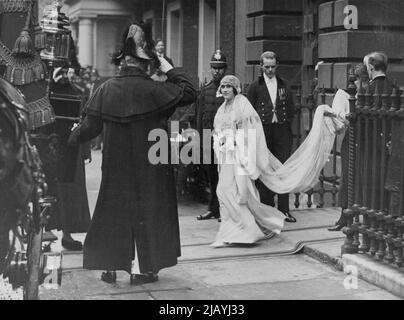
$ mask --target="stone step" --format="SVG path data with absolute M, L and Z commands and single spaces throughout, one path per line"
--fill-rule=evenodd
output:
M 377 260 L 365 254 L 345 254 L 341 256 L 341 247 L 344 242 L 343 238 L 342 240 L 330 241 L 319 243 L 308 244 L 303 248 L 303 253 L 323 263 L 325 263 L 346 274 L 351 276 L 354 282 L 356 277 L 363 280 L 389 292 L 399 297 L 404 298 L 404 274 L 402 270 Z
M 373 258 L 365 254 L 344 254 L 342 257 L 342 261 L 345 272 L 347 273 L 351 272 L 351 276 L 355 276 L 355 272 L 359 278 L 388 291 L 404 299 L 404 273 L 396 268 L 379 261 L 377 261 Z

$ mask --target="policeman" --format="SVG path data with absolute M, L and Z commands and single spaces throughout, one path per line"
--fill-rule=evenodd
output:
M 212 56 L 210 61 L 212 80 L 201 88 L 201 92 L 196 105 L 196 125 L 202 141 L 203 141 L 203 130 L 206 129 L 213 130 L 213 125 L 215 116 L 218 109 L 224 101 L 223 97 L 215 97 L 220 84 L 221 79 L 224 77 L 227 66 L 227 61 L 225 55 L 220 50 L 216 50 Z M 219 219 L 220 223 L 220 217 L 219 204 L 216 192 L 218 181 L 218 170 L 217 165 L 214 160 L 214 152 L 212 147 L 208 149 L 203 149 L 203 153 L 210 153 L 210 164 L 203 164 L 208 176 L 211 194 L 207 213 L 202 214 L 197 217 L 198 220 Z M 209 155 L 204 154 L 201 159 L 208 159 Z

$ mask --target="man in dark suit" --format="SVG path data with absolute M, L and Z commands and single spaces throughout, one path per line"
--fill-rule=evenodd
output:
M 260 59 L 262 71 L 262 75 L 254 82 L 250 86 L 247 95 L 247 97 L 260 116 L 263 126 L 268 149 L 283 163 L 288 159 L 291 153 L 293 139 L 291 127 L 295 112 L 293 97 L 286 81 L 275 74 L 279 64 L 276 53 L 268 51 L 262 54 Z M 256 184 L 260 194 L 261 202 L 271 206 L 275 206 L 274 199 L 275 193 L 270 190 L 258 179 Z M 278 209 L 284 213 L 286 217 L 285 221 L 290 222 L 296 222 L 296 219 L 289 213 L 289 194 L 278 195 Z
M 156 53 L 158 57 L 164 58 L 173 68 L 174 66 L 173 60 L 169 58 L 169 57 L 165 55 L 165 46 L 163 40 L 159 39 L 156 40 L 154 48 Z M 157 67 L 157 69 L 152 63 L 151 68 L 151 78 L 155 81 L 164 82 L 167 80 L 167 76 Z
M 173 61 L 169 57 L 165 55 L 165 45 L 163 40 L 159 39 L 156 42 L 155 48 L 156 52 L 159 57 L 163 57 L 165 59 L 174 67 L 174 65 Z
M 368 93 L 373 97 L 376 92 L 379 96 L 377 107 L 379 110 L 382 105 L 381 95 L 386 94 L 391 95 L 394 87 L 391 81 L 387 78 L 386 73 L 388 65 L 388 56 L 382 52 L 372 52 L 365 56 L 363 61 L 367 71 L 370 81 L 368 87 Z M 370 161 L 375 161 L 377 167 L 375 173 L 369 165 L 367 172 L 363 172 L 363 174 L 376 179 L 377 183 L 375 184 L 371 181 L 366 187 L 367 198 L 368 202 L 363 204 L 367 207 L 375 209 L 384 209 L 386 203 L 382 204 L 379 196 L 382 192 L 386 192 L 380 187 L 381 171 L 380 165 L 382 158 L 382 154 L 386 155 L 387 154 L 382 152 L 382 133 L 379 121 L 376 122 L 378 135 L 379 138 L 374 142 L 372 136 L 370 142 L 377 151 L 375 152 L 376 158 Z M 344 141 L 341 148 L 346 150 L 341 152 L 345 155 L 342 159 L 342 167 L 343 169 L 340 190 L 340 196 L 345 200 L 339 203 L 343 210 L 348 207 L 347 196 L 348 154 L 348 140 L 344 138 Z M 330 231 L 340 231 L 347 223 L 346 216 L 342 213 L 340 218 L 334 226 L 328 229 Z M 399 101 L 400 93 L 397 96 L 398 101 L 394 101 L 396 106 Z M 375 100 L 372 100 L 371 107 L 374 107 Z M 376 195 L 376 197 L 372 197 L 372 195 Z
M 382 52 L 372 52 L 364 57 L 364 63 L 367 69 L 368 74 L 370 79 L 369 87 L 370 93 L 373 95 L 375 92 L 377 86 L 379 94 L 386 93 L 391 94 L 394 86 L 391 81 L 387 78 L 386 73 L 388 65 L 388 58 L 386 54 Z M 381 107 L 381 101 L 379 101 L 380 105 Z
M 374 130 L 377 130 L 376 141 L 371 138 L 371 143 L 376 149 L 373 160 L 376 164 L 376 170 L 374 173 L 369 167 L 369 171 L 366 174 L 370 177 L 372 177 L 376 183 L 371 182 L 368 186 L 367 195 L 368 193 L 368 198 L 373 200 L 364 205 L 370 208 L 381 210 L 387 208 L 386 200 L 382 201 L 380 195 L 385 192 L 384 199 L 388 198 L 385 190 L 381 186 L 384 181 L 380 181 L 385 178 L 387 172 L 382 170 L 381 164 L 382 160 L 388 161 L 387 148 L 383 141 L 383 134 L 381 120 L 380 118 L 376 118 L 374 122 Z M 388 58 L 386 54 L 382 52 L 373 52 L 364 57 L 364 64 L 366 65 L 370 80 L 369 87 L 369 91 L 372 96 L 378 93 L 379 97 L 377 104 L 377 109 L 382 108 L 382 94 L 386 94 L 390 97 L 395 86 L 388 78 L 386 74 L 388 66 Z M 400 93 L 398 89 L 397 101 L 390 101 L 395 105 L 399 105 L 400 101 Z M 391 140 L 391 133 L 386 136 L 386 142 Z M 373 100 L 373 108 L 377 102 Z

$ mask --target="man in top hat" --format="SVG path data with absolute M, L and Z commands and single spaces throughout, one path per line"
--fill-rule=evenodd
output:
M 295 111 L 293 97 L 286 81 L 276 75 L 278 63 L 277 55 L 273 52 L 267 51 L 262 54 L 260 60 L 262 75 L 254 82 L 250 85 L 247 96 L 250 102 L 256 110 L 260 117 L 262 122 L 268 149 L 283 163 L 289 158 L 291 154 L 293 138 L 291 126 L 294 116 Z M 259 180 L 257 180 L 257 188 L 260 194 L 261 202 L 274 207 L 274 193 L 270 190 Z M 296 222 L 296 219 L 289 213 L 289 194 L 278 195 L 278 209 L 285 214 L 287 222 Z
M 202 87 L 196 106 L 196 126 L 202 140 L 203 142 L 202 135 L 204 129 L 213 130 L 213 125 L 215 116 L 218 109 L 224 101 L 223 97 L 217 97 L 216 95 L 221 81 L 225 74 L 227 66 L 227 61 L 225 55 L 220 50 L 216 50 L 212 56 L 210 61 L 212 80 Z M 218 181 L 218 171 L 217 164 L 215 164 L 213 147 L 202 151 L 203 153 L 210 152 L 210 164 L 203 163 L 208 175 L 211 193 L 208 210 L 205 214 L 202 214 L 197 217 L 198 220 L 205 220 L 215 218 L 220 218 L 219 204 L 216 192 Z M 209 158 L 205 155 L 202 155 L 202 159 Z

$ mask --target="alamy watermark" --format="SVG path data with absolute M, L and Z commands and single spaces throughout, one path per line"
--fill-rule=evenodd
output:
M 343 284 L 345 289 L 348 290 L 353 290 L 351 289 L 357 290 L 358 288 L 358 269 L 356 266 L 350 265 L 346 265 L 344 268 L 344 273 L 347 274 L 347 275 L 344 280 Z
M 346 16 L 344 20 L 344 28 L 348 30 L 355 29 L 355 30 L 358 29 L 358 8 L 354 5 L 348 5 L 344 7 L 344 13 Z
M 211 164 L 212 162 L 220 165 L 227 164 L 237 165 L 238 174 L 247 174 L 256 172 L 257 129 L 246 129 L 228 128 L 218 132 L 208 129 L 203 129 L 202 133 L 202 137 L 196 129 L 187 129 L 179 134 L 179 122 L 174 120 L 171 124 L 171 132 L 173 133 L 169 138 L 169 133 L 165 130 L 160 128 L 150 131 L 148 137 L 148 142 L 155 142 L 150 147 L 148 153 L 149 162 L 154 165 L 161 164 Z

